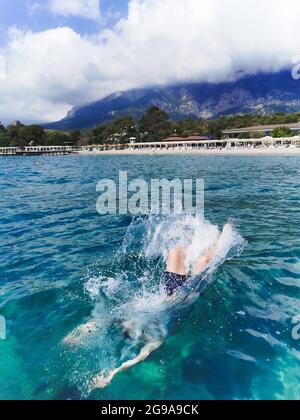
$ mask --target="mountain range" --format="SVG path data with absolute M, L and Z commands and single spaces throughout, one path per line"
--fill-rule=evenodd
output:
M 173 86 L 138 89 L 122 92 L 117 92 L 101 100 L 79 107 L 74 108 L 60 121 L 44 124 L 44 128 L 59 130 L 85 129 L 122 116 L 132 115 L 137 119 L 141 117 L 151 105 L 155 105 L 166 111 L 172 119 L 195 118 L 215 118 L 221 115 L 244 114 L 248 113 L 263 114 L 268 114 L 276 112 L 294 112 L 300 110 L 300 82 L 293 79 L 290 72 L 286 71 L 280 73 L 270 74 L 261 74 L 243 77 L 236 81 L 216 84 L 201 83 L 197 84 L 184 84 Z

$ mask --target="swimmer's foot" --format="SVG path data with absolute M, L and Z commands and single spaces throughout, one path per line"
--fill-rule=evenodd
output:
M 102 389 L 108 386 L 116 375 L 131 368 L 136 365 L 147 359 L 150 354 L 158 349 L 162 345 L 162 341 L 152 341 L 145 345 L 145 346 L 137 357 L 122 364 L 119 368 L 115 369 L 109 373 L 106 377 L 103 373 L 95 377 L 91 382 L 90 387 L 90 391 L 97 389 Z

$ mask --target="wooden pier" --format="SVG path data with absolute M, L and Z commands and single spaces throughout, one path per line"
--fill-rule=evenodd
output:
M 67 155 L 71 154 L 75 152 L 76 148 L 75 146 L 27 146 L 25 147 L 0 147 L 0 156 L 50 156 Z

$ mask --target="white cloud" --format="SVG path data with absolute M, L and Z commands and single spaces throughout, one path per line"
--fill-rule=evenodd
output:
M 238 72 L 253 74 L 259 71 L 271 72 L 290 67 L 292 58 L 299 53 L 300 26 L 298 21 L 300 14 L 300 1 L 294 0 L 211 0 L 131 0 L 128 17 L 120 20 L 116 27 L 88 37 L 79 35 L 70 28 L 58 28 L 39 33 L 25 32 L 14 29 L 9 32 L 10 41 L 2 52 L 6 61 L 7 79 L 0 82 L 0 119 L 17 119 L 50 120 L 62 117 L 69 108 L 100 98 L 115 91 L 152 85 L 159 85 L 190 81 L 196 82 L 217 82 L 235 79 Z
M 55 14 L 66 16 L 78 16 L 90 19 L 99 19 L 100 17 L 99 0 L 49 0 L 50 10 Z
M 7 78 L 6 65 L 6 61 L 4 56 L 0 54 L 0 80 L 6 80 Z

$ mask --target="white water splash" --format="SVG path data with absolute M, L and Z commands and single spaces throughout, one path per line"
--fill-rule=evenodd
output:
M 219 241 L 215 257 L 204 275 L 188 284 L 180 294 L 172 299 L 168 299 L 164 288 L 163 279 L 167 255 L 174 246 L 182 246 L 188 249 L 186 264 L 189 270 L 204 252 L 215 244 L 220 235 L 218 227 L 199 217 L 191 216 L 151 216 L 146 218 L 136 218 L 129 226 L 122 245 L 116 255 L 112 260 L 107 274 L 103 272 L 89 276 L 85 283 L 85 290 L 92 300 L 96 302 L 91 318 L 86 324 L 79 327 L 65 338 L 64 342 L 69 345 L 89 347 L 100 346 L 103 354 L 96 370 L 101 372 L 115 367 L 137 354 L 143 343 L 151 337 L 155 340 L 163 341 L 168 334 L 172 334 L 172 323 L 183 317 L 185 313 L 198 298 L 202 279 L 205 288 L 209 285 L 211 276 L 226 260 L 238 255 L 242 251 L 245 241 L 231 225 L 227 226 Z M 124 337 L 124 330 L 129 331 L 128 335 Z M 109 360 L 113 361 L 111 366 Z

